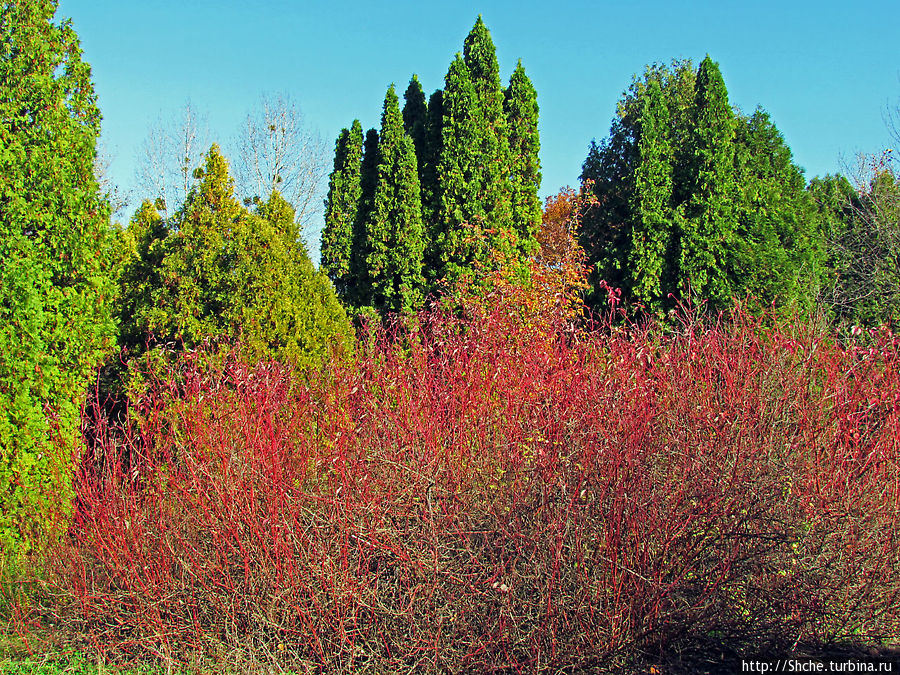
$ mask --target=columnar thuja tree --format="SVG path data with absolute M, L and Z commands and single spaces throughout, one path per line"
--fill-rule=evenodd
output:
M 72 451 L 79 434 L 80 410 L 86 388 L 96 365 L 111 346 L 114 328 L 108 306 L 113 291 L 107 268 L 108 204 L 100 194 L 93 170 L 100 119 L 88 65 L 82 61 L 77 37 L 69 21 L 55 22 L 56 0 L 8 0 L 0 6 L 0 267 L 0 527 L 0 552 L 9 553 L 30 548 L 45 531 L 51 506 L 68 499 Z
M 366 249 L 366 265 L 370 287 L 369 301 L 376 309 L 396 312 L 413 310 L 421 303 L 423 287 L 422 265 L 425 242 L 421 214 L 421 201 L 415 149 L 411 138 L 405 133 L 397 96 L 392 85 L 387 92 L 384 103 L 379 137 L 377 175 L 373 193 L 372 207 L 365 222 Z
M 463 274 L 482 253 L 485 240 L 479 227 L 484 225 L 486 220 L 481 191 L 482 168 L 480 164 L 479 137 L 482 126 L 476 92 L 468 70 L 461 56 L 457 55 L 446 74 L 443 98 L 442 147 L 437 167 L 439 202 L 434 216 L 437 221 L 431 246 L 430 258 L 438 267 L 437 278 L 455 278 Z
M 346 302 L 350 289 L 350 262 L 354 224 L 356 220 L 361 192 L 360 178 L 363 140 L 361 126 L 358 120 L 354 120 L 350 129 L 343 129 L 336 142 L 334 169 L 330 177 L 328 194 L 325 203 L 325 228 L 322 233 L 321 268 L 332 281 L 339 297 Z
M 627 263 L 632 271 L 630 292 L 634 299 L 656 309 L 661 309 L 664 294 L 672 291 L 670 269 L 675 253 L 673 246 L 674 242 L 672 200 L 673 152 L 669 136 L 669 115 L 658 80 L 652 79 L 648 85 L 640 116 L 638 150 L 640 161 L 635 172 L 633 233 Z
M 806 304 L 817 294 L 822 275 L 822 234 L 804 187 L 805 182 L 780 134 L 762 110 L 747 118 L 732 111 L 718 65 L 707 57 L 696 71 L 689 62 L 676 62 L 673 67 L 653 66 L 633 82 L 620 104 L 608 138 L 592 146 L 582 172 L 583 188 L 591 193 L 593 205 L 585 211 L 580 237 L 590 263 L 594 264 L 595 305 L 603 301 L 600 281 L 622 289 L 628 300 L 654 312 L 666 311 L 690 294 L 707 302 L 711 309 L 728 309 L 734 298 L 749 298 L 751 307 L 759 310 L 775 303 L 783 307 Z
M 404 129 L 412 140 L 415 148 L 417 162 L 420 167 L 423 163 L 427 139 L 426 133 L 427 119 L 428 112 L 423 88 L 417 76 L 413 75 L 404 94 L 404 104 L 402 112 Z
M 422 276 L 427 282 L 426 291 L 438 291 L 444 281 L 453 281 L 504 265 L 518 266 L 518 262 L 537 251 L 535 234 L 540 223 L 538 139 L 536 94 L 520 63 L 512 76 L 508 90 L 501 89 L 495 46 L 480 16 L 446 75 L 443 89 L 435 91 L 426 104 L 421 84 L 414 75 L 406 91 L 401 128 L 411 140 L 417 167 L 424 262 Z M 361 188 L 350 260 L 350 282 L 357 290 L 347 295 L 351 305 L 393 306 L 373 284 L 384 275 L 384 267 L 372 268 L 370 263 L 382 264 L 381 255 L 371 248 L 374 239 L 365 231 L 372 223 L 371 213 L 376 204 L 374 166 L 384 159 L 373 137 L 371 153 L 367 139 L 361 167 Z M 391 179 L 397 186 L 407 181 L 402 175 Z M 418 225 L 411 221 L 405 231 L 418 232 Z M 326 237 L 333 231 L 330 220 L 326 218 Z M 380 170 L 376 180 L 387 183 Z
M 685 294 L 689 291 L 721 308 L 727 306 L 734 290 L 727 274 L 728 259 L 734 246 L 736 187 L 734 176 L 734 154 L 735 116 L 729 104 L 727 93 L 718 65 L 707 56 L 701 64 L 698 72 L 695 99 L 695 123 L 692 142 L 693 154 L 693 181 L 692 198 L 687 207 L 687 218 L 681 220 L 681 246 L 679 263 L 682 275 L 680 291 Z
M 538 127 L 538 108 L 536 92 L 522 65 L 520 60 L 510 79 L 509 85 L 504 94 L 504 109 L 509 136 L 509 166 L 512 225 L 518 239 L 521 254 L 534 255 L 538 248 L 535 236 L 541 222 L 542 209 L 539 194 L 541 179 L 539 154 L 540 146 Z

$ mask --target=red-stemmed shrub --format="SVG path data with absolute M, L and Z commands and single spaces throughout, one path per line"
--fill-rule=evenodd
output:
M 886 330 L 872 333 L 866 345 L 837 342 L 804 325 L 769 325 L 741 316 L 709 326 L 688 313 L 676 327 L 622 326 L 572 333 L 570 325 L 529 324 L 499 301 L 454 314 L 433 310 L 394 332 L 374 329 L 353 360 L 336 361 L 319 372 L 294 373 L 277 363 L 248 364 L 233 356 L 208 364 L 201 351 L 185 354 L 169 378 L 150 380 L 145 398 L 132 409 L 130 426 L 95 433 L 98 447 L 82 462 L 72 531 L 51 557 L 46 614 L 77 638 L 112 658 L 150 653 L 172 661 L 229 659 L 327 672 L 513 672 L 625 666 L 628 659 L 706 649 L 749 650 L 829 642 L 846 636 L 897 636 L 900 599 L 900 341 Z

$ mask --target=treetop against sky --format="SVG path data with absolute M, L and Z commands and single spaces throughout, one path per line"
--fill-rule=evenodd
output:
M 720 64 L 732 103 L 748 114 L 759 104 L 771 114 L 808 178 L 838 171 L 859 152 L 878 153 L 888 142 L 882 113 L 900 98 L 900 68 L 894 35 L 900 8 L 894 0 L 875 0 L 856 12 L 842 2 L 737 3 L 706 1 L 679 4 L 658 0 L 630 3 L 557 2 L 552 4 L 493 0 L 479 3 L 440 3 L 292 2 L 277 0 L 261 3 L 202 0 L 135 3 L 112 0 L 61 0 L 59 16 L 71 17 L 93 74 L 103 118 L 102 146 L 110 159 L 110 178 L 131 194 L 131 210 L 143 195 L 134 194 L 136 160 L 149 127 L 160 119 L 174 119 L 187 101 L 207 120 L 212 137 L 226 148 L 263 92 L 286 92 L 301 105 L 307 124 L 321 135 L 329 148 L 340 129 L 359 116 L 364 128 L 377 126 L 384 91 L 393 81 L 400 91 L 416 72 L 427 94 L 442 85 L 446 69 L 478 15 L 482 14 L 497 47 L 502 80 L 506 82 L 520 57 L 539 95 L 543 195 L 553 194 L 562 185 L 576 183 L 591 138 L 604 138 L 622 92 L 646 64 L 690 57 L 698 64 L 708 52 Z

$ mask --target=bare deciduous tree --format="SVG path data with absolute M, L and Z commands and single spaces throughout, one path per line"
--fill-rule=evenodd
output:
M 236 140 L 236 163 L 235 168 L 238 190 L 244 197 L 266 199 L 275 188 L 296 210 L 297 223 L 306 227 L 321 212 L 327 166 L 327 153 L 325 143 L 319 135 L 305 126 L 300 108 L 287 94 L 262 95 L 259 105 L 247 115 L 242 129 Z
M 163 209 L 167 215 L 173 214 L 184 202 L 194 183 L 194 169 L 201 165 L 204 154 L 210 146 L 210 134 L 205 116 L 199 114 L 188 100 L 177 117 L 167 121 L 161 116 L 149 130 L 140 152 L 136 172 L 137 186 L 142 198 L 158 199 L 162 201 Z

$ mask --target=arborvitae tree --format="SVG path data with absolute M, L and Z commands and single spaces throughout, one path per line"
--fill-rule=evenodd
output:
M 534 255 L 537 251 L 536 231 L 540 228 L 542 212 L 539 194 L 541 179 L 539 152 L 538 113 L 537 94 L 520 61 L 511 77 L 509 86 L 504 93 L 504 109 L 509 136 L 509 159 L 511 190 L 512 224 L 517 236 L 521 253 L 525 255 Z
M 429 256 L 438 266 L 436 277 L 455 279 L 469 272 L 475 260 L 484 258 L 486 254 L 483 233 L 487 218 L 486 210 L 482 200 L 484 173 L 481 163 L 480 138 L 483 130 L 477 97 L 467 66 L 458 53 L 446 75 L 442 105 L 443 113 L 441 153 L 437 171 L 440 201 L 435 236 L 430 243 L 433 249 Z
M 631 246 L 627 262 L 630 297 L 656 310 L 662 310 L 668 293 L 677 290 L 671 286 L 674 241 L 672 228 L 673 216 L 671 204 L 672 196 L 673 152 L 669 135 L 669 116 L 659 81 L 653 78 L 648 84 L 638 125 L 638 138 L 637 145 L 639 161 L 635 171 L 633 215 Z
M 801 169 L 793 163 L 790 149 L 766 112 L 758 108 L 751 118 L 738 118 L 735 138 L 737 199 L 736 204 L 736 234 L 729 272 L 735 287 L 756 301 L 758 310 L 774 299 L 780 304 L 809 309 L 820 294 L 825 262 L 824 244 L 814 203 L 806 188 L 806 182 Z
M 111 347 L 114 330 L 109 306 L 112 290 L 106 254 L 109 238 L 108 205 L 101 195 L 93 171 L 100 120 L 88 64 L 83 62 L 77 37 L 69 21 L 55 22 L 56 0 L 5 1 L 0 9 L 0 486 L 0 560 L 37 544 L 49 524 L 48 513 L 69 501 L 72 453 L 78 445 L 81 405 L 96 366 Z
M 343 128 L 336 142 L 334 165 L 329 182 L 329 191 L 325 203 L 325 226 L 322 234 L 321 257 L 321 268 L 332 281 L 340 298 L 347 302 L 350 289 L 350 262 L 354 225 L 359 207 L 361 192 L 360 178 L 362 155 L 362 128 L 358 120 L 354 120 L 350 129 Z
M 162 244 L 159 283 L 139 296 L 147 300 L 133 307 L 133 315 L 122 336 L 137 336 L 135 343 L 125 345 L 138 353 L 150 337 L 158 342 L 175 341 L 187 346 L 195 346 L 206 338 L 224 335 L 239 338 L 249 358 L 278 358 L 300 365 L 320 364 L 332 344 L 346 341 L 350 330 L 345 315 L 325 274 L 316 272 L 297 233 L 293 208 L 276 193 L 257 205 L 257 213 L 251 213 L 237 201 L 225 158 L 214 144 L 207 155 L 199 183 L 192 190 L 181 212 L 175 215 L 167 238 L 155 237 Z M 149 262 L 138 254 L 123 275 L 122 298 L 132 297 L 130 285 Z M 154 223 L 154 213 L 145 205 L 134 221 Z M 153 257 L 159 257 L 161 252 L 150 247 Z
M 686 217 L 680 219 L 680 272 L 682 293 L 692 292 L 697 296 L 709 300 L 713 308 L 723 309 L 730 304 L 734 290 L 727 273 L 729 258 L 733 252 L 736 225 L 735 218 L 736 185 L 734 177 L 734 158 L 735 116 L 728 102 L 728 95 L 718 66 L 708 55 L 701 64 L 698 72 L 695 97 L 694 130 L 691 147 L 693 151 L 693 181 L 692 198 L 687 207 Z
M 372 208 L 366 221 L 366 269 L 371 288 L 371 304 L 378 309 L 396 312 L 414 310 L 421 304 L 423 288 L 422 266 L 425 244 L 421 213 L 421 201 L 415 150 L 412 139 L 405 133 L 397 97 L 393 85 L 388 89 L 384 103 L 378 149 L 379 160 Z
M 592 145 L 581 178 L 597 200 L 582 220 L 581 241 L 595 270 L 594 284 L 602 280 L 624 290 L 629 301 L 639 301 L 657 310 L 672 306 L 668 294 L 683 297 L 689 287 L 714 308 L 726 308 L 734 296 L 754 296 L 757 310 L 774 302 L 788 304 L 816 294 L 821 273 L 821 236 L 807 200 L 802 195 L 803 173 L 794 165 L 780 135 L 763 112 L 748 119 L 737 117 L 728 106 L 727 95 L 717 66 L 708 58 L 697 72 L 688 61 L 648 68 L 642 78 L 636 78 L 621 101 L 608 138 Z M 603 301 L 599 291 L 595 291 L 594 305 Z
M 439 223 L 440 205 L 440 184 L 438 178 L 438 170 L 443 144 L 442 134 L 443 126 L 443 90 L 437 89 L 428 101 L 423 159 L 419 166 L 420 186 L 423 220 L 426 236 L 426 249 L 424 271 L 429 287 L 433 287 L 440 265 L 435 256 L 435 242 L 440 231 Z
M 358 306 L 371 306 L 371 286 L 366 261 L 368 253 L 366 235 L 366 224 L 374 204 L 374 194 L 378 176 L 379 152 L 379 139 L 377 129 L 368 129 L 365 139 L 361 164 L 359 205 L 353 225 L 352 244 L 350 258 L 350 287 L 348 291 L 348 298 L 351 304 Z
M 481 169 L 477 189 L 485 217 L 485 231 L 490 234 L 492 248 L 500 248 L 505 257 L 511 257 L 518 244 L 515 240 L 515 232 L 512 228 L 509 141 L 508 131 L 503 108 L 504 98 L 500 80 L 495 45 L 480 15 L 464 42 L 463 58 L 476 95 L 478 124 L 477 131 L 477 149 L 480 155 L 476 160 Z
M 414 73 L 404 94 L 403 121 L 405 131 L 413 141 L 420 173 L 424 162 L 426 142 L 427 110 L 424 91 L 417 77 Z

